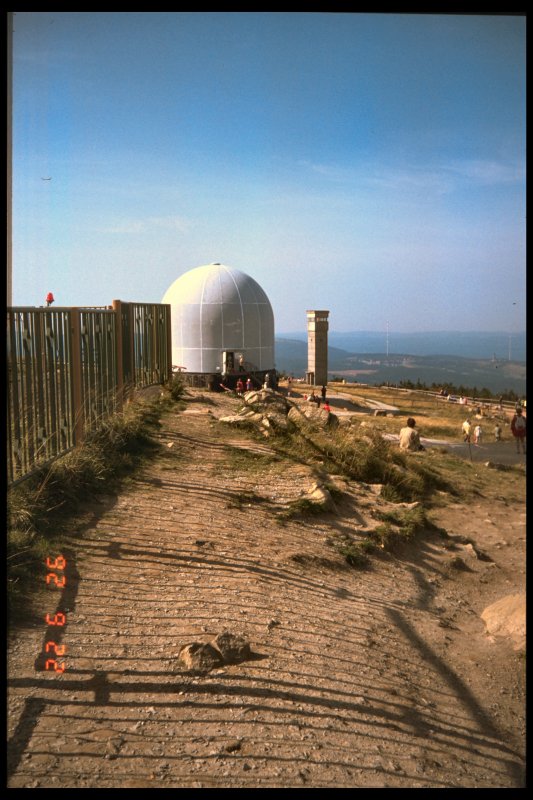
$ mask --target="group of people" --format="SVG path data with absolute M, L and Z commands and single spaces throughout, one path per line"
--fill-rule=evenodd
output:
M 253 389 L 253 385 L 252 381 L 250 377 L 247 378 L 246 383 L 243 382 L 242 378 L 239 377 L 236 384 L 236 392 L 240 395 L 244 394 L 244 391 L 248 392 Z
M 315 393 L 313 389 L 310 395 L 306 398 L 308 402 L 316 403 L 318 409 L 322 404 L 323 410 L 330 412 L 331 410 L 329 404 L 327 400 L 327 390 L 324 384 L 321 389 L 321 397 L 318 397 Z
M 482 444 L 483 430 L 481 425 L 477 423 L 472 432 L 472 426 L 470 420 L 466 419 L 462 425 L 462 430 L 463 440 L 465 443 L 469 443 L 473 440 L 474 444 Z M 500 436 L 501 434 L 501 428 L 500 430 Z
M 409 417 L 404 427 L 400 430 L 399 437 L 399 446 L 401 450 L 418 451 L 426 449 L 421 445 L 419 433 L 415 428 L 416 424 L 415 418 Z M 526 419 L 523 414 L 523 410 L 521 406 L 517 406 L 515 413 L 511 421 L 510 428 L 515 441 L 517 454 L 521 451 L 526 455 Z M 472 432 L 472 425 L 470 419 L 467 418 L 462 425 L 462 429 L 463 441 L 470 444 L 473 438 L 474 444 L 480 445 L 483 440 L 483 430 L 481 425 L 477 423 Z M 502 434 L 502 428 L 500 424 L 496 423 L 494 430 L 495 441 L 500 441 Z
M 510 424 L 511 432 L 515 441 L 516 449 L 517 454 L 521 451 L 526 454 L 526 422 L 521 405 L 517 405 L 515 412 Z M 483 431 L 481 425 L 477 424 L 472 432 L 471 420 L 467 418 L 462 425 L 462 433 L 464 442 L 470 443 L 473 435 L 473 442 L 478 445 L 482 443 Z M 502 426 L 496 421 L 493 431 L 495 441 L 501 441 L 502 435 Z

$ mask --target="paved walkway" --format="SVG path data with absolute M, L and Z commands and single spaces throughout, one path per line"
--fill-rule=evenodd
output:
M 489 462 L 506 466 L 526 464 L 526 455 L 521 452 L 517 454 L 515 442 L 509 441 L 492 442 L 478 445 L 473 443 L 455 442 L 420 437 L 421 444 L 427 448 L 437 447 L 446 449 L 463 459 L 475 462 Z M 382 434 L 387 440 L 395 442 L 399 440 L 398 434 Z

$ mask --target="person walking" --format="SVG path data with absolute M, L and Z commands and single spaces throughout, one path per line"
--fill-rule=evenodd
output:
M 244 391 L 244 385 L 242 380 L 239 376 L 238 382 L 237 380 L 236 388 L 237 394 L 242 395 Z
M 482 437 L 483 433 L 481 425 L 480 426 L 479 424 L 475 426 L 474 433 L 474 443 L 479 445 L 482 441 Z
M 495 424 L 494 431 L 495 441 L 500 441 L 501 437 L 502 429 L 498 422 Z
M 323 402 L 327 402 L 326 401 L 327 390 L 325 385 L 323 385 L 321 389 L 321 393 L 322 399 Z
M 248 392 L 252 390 L 253 386 L 252 381 L 250 377 L 248 377 L 246 381 L 246 391 Z
M 471 437 L 471 426 L 470 421 L 471 420 L 467 419 L 463 422 L 462 427 L 463 441 L 467 443 L 470 443 Z
M 521 405 L 516 410 L 511 422 L 511 431 L 515 439 L 516 447 L 516 452 L 519 453 L 521 446 L 523 454 L 526 454 L 526 420 L 523 414 Z

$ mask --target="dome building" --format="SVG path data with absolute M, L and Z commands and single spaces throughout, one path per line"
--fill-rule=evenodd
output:
M 252 373 L 260 381 L 265 373 L 274 371 L 274 320 L 272 308 L 266 294 L 256 281 L 245 273 L 218 263 L 194 268 L 181 276 L 168 288 L 161 302 L 171 305 L 172 331 L 172 359 L 174 365 L 184 370 L 189 382 L 204 385 L 209 383 L 209 377 L 220 375 L 231 387 L 239 375 Z

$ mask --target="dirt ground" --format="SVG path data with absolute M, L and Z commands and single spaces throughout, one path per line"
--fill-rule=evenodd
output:
M 394 555 L 381 555 L 367 571 L 350 568 L 330 545 L 334 533 L 363 531 L 374 524 L 373 510 L 386 506 L 377 487 L 348 483 L 333 512 L 279 523 L 277 513 L 308 490 L 320 474 L 320 464 L 289 463 L 272 458 L 267 438 L 263 444 L 215 420 L 235 409 L 236 399 L 194 393 L 185 411 L 165 415 L 159 437 L 165 451 L 121 492 L 85 509 L 55 571 L 67 584 L 42 590 L 42 617 L 10 634 L 8 661 L 8 788 L 263 788 L 304 787 L 523 788 L 525 784 L 525 645 L 516 626 L 491 634 L 481 614 L 496 601 L 525 593 L 525 482 L 523 476 L 501 471 L 500 493 L 466 506 L 454 501 L 432 512 L 432 519 L 448 531 L 449 539 L 430 532 Z M 202 674 L 187 669 L 177 657 L 184 644 L 210 641 L 225 629 L 250 643 L 251 655 L 238 663 L 224 663 Z M 45 658 L 54 659 L 63 672 L 44 670 Z M 55 620 L 65 625 L 46 626 L 46 612 Z

